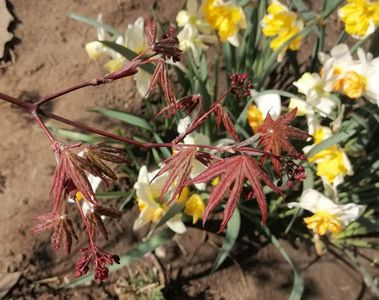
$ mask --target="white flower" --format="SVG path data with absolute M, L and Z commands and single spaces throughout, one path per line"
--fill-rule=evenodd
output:
M 138 54 L 147 49 L 148 46 L 145 40 L 144 31 L 144 21 L 142 17 L 139 17 L 133 24 L 129 24 L 124 37 L 120 36 L 116 37 L 115 43 L 124 46 Z M 114 72 L 121 68 L 127 60 L 117 52 L 105 46 L 97 40 L 86 44 L 85 48 L 88 54 L 91 59 L 97 59 L 100 55 L 105 54 L 113 58 L 107 62 L 105 66 L 109 72 Z M 140 68 L 137 73 L 133 76 L 138 91 L 141 96 L 145 96 L 148 90 L 151 78 L 150 74 Z M 98 40 L 102 41 L 110 39 L 102 28 L 97 28 L 97 34 Z M 97 21 L 101 22 L 101 16 L 100 14 Z
M 203 134 L 195 132 L 193 132 L 185 137 L 183 141 L 186 144 L 192 145 L 196 144 L 197 145 L 210 145 L 210 141 L 209 137 Z M 206 166 L 197 160 L 195 159 L 193 162 L 191 174 L 191 178 L 194 178 L 206 169 Z M 178 124 L 177 130 L 179 134 L 183 134 L 186 130 L 189 125 L 190 125 L 191 121 L 190 117 L 189 116 L 180 120 Z M 206 183 L 198 183 L 194 186 L 199 190 L 204 190 L 206 186 Z
M 179 32 L 177 36 L 179 40 L 180 44 L 180 49 L 184 51 L 191 50 L 193 54 L 195 62 L 198 66 L 200 63 L 200 56 L 201 50 L 205 50 L 208 48 L 206 44 L 213 43 L 217 43 L 217 37 L 210 35 L 211 28 L 202 18 L 201 10 L 199 8 L 196 0 L 188 0 L 186 6 L 187 10 L 183 10 L 179 11 L 176 19 L 179 27 L 183 27 L 183 29 Z
M 309 211 L 313 213 L 313 217 L 303 218 L 308 228 L 318 235 L 324 235 L 328 233 L 337 233 L 339 232 L 350 223 L 356 220 L 363 213 L 365 206 L 352 203 L 346 204 L 345 205 L 336 203 L 319 192 L 313 189 L 307 189 L 302 194 L 299 202 L 294 202 L 288 203 L 288 207 L 291 208 L 298 207 Z
M 246 112 L 246 116 L 250 126 L 254 132 L 262 125 L 267 113 L 269 113 L 271 117 L 275 120 L 280 116 L 281 110 L 281 96 L 275 93 L 271 93 L 259 95 L 255 96 L 256 90 L 251 90 L 250 92 L 256 105 L 253 104 L 248 107 Z
M 134 224 L 133 229 L 136 230 L 151 222 L 157 222 L 164 215 L 168 208 L 166 204 L 161 204 L 159 199 L 162 189 L 164 183 L 167 178 L 167 173 L 154 179 L 154 178 L 159 171 L 159 169 L 149 173 L 146 166 L 142 166 L 139 172 L 138 179 L 134 186 L 136 190 L 138 206 L 140 210 L 140 214 Z M 185 232 L 186 228 L 181 219 L 181 215 L 177 214 L 166 223 L 168 227 L 177 233 L 181 234 Z
M 70 197 L 67 199 L 69 203 L 75 203 L 75 201 L 82 201 L 82 209 L 85 215 L 92 212 L 93 210 L 92 204 L 84 199 L 80 192 L 77 192 L 75 196 L 76 200 Z M 91 174 L 90 173 L 87 177 L 92 189 L 95 194 L 96 192 L 96 191 L 100 185 L 102 180 L 100 177 L 95 176 Z M 78 155 L 82 157 L 83 153 L 84 152 L 80 152 Z M 103 219 L 106 217 L 102 216 L 100 217 Z
M 319 57 L 320 61 L 325 64 L 330 64 L 334 79 L 332 87 L 334 91 L 339 91 L 346 95 L 351 99 L 355 99 L 363 96 L 364 97 L 371 102 L 379 106 L 379 85 L 377 84 L 379 79 L 379 58 L 372 59 L 373 57 L 370 53 L 366 54 L 362 49 L 358 49 L 358 60 L 354 60 L 351 55 L 348 46 L 345 44 L 341 44 L 334 47 L 331 51 L 331 56 L 320 52 Z

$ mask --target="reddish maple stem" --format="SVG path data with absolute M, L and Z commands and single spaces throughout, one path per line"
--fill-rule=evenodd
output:
M 210 114 L 215 110 L 217 106 L 226 96 L 229 93 L 231 89 L 230 88 L 224 92 L 224 94 L 219 97 L 205 113 L 196 119 L 193 120 L 193 121 L 188 127 L 184 133 L 173 140 L 174 145 L 175 144 L 181 142 L 185 137 L 197 129 L 202 125 Z
M 45 103 L 55 99 L 61 96 L 69 93 L 82 88 L 90 86 L 95 86 L 101 84 L 95 80 L 90 80 L 92 81 L 85 82 L 68 88 L 48 96 L 44 97 L 36 103 L 35 104 L 37 111 L 39 107 Z
M 83 211 L 81 206 L 77 200 L 74 200 L 78 207 L 79 211 L 81 215 L 81 217 L 85 225 L 87 233 L 88 233 L 89 242 L 91 246 L 92 247 L 96 248 L 95 243 L 93 239 L 92 232 L 90 226 L 90 225 L 86 216 Z M 84 198 L 83 201 L 85 201 Z
M 25 109 L 26 110 L 30 112 L 32 112 L 34 108 L 34 105 L 30 103 L 25 102 L 25 101 L 20 100 L 10 96 L 2 93 L 0 93 L 0 99 Z
M 46 126 L 37 113 L 34 113 L 34 118 L 35 120 L 39 126 L 44 132 L 49 139 L 51 143 L 56 142 L 55 138 L 53 136 Z

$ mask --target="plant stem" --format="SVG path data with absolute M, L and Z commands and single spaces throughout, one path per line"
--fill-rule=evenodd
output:
M 34 105 L 21 100 L 15 98 L 5 94 L 1 93 L 0 94 L 0 99 L 4 100 L 5 101 L 20 107 L 30 112 L 32 112 L 34 108 Z
M 44 132 L 49 139 L 51 143 L 56 141 L 55 139 L 44 123 L 38 115 L 36 112 L 34 115 L 34 118 L 39 126 Z
M 44 97 L 35 104 L 37 110 L 41 105 L 43 105 L 45 103 L 57 98 L 61 96 L 69 93 L 82 88 L 90 86 L 95 86 L 101 84 L 94 80 L 90 80 L 92 81 L 85 82 L 71 87 L 58 92 L 48 96 Z

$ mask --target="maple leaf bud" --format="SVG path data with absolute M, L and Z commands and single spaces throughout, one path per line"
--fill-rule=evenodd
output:
M 248 74 L 244 73 L 240 74 L 236 73 L 233 73 L 230 77 L 230 82 L 231 80 L 230 87 L 230 92 L 234 94 L 237 98 L 238 99 L 244 97 L 246 97 L 250 95 L 250 90 L 253 88 L 251 79 L 248 78 Z
M 181 57 L 182 50 L 179 49 L 179 41 L 176 35 L 176 30 L 174 27 L 170 26 L 167 31 L 158 42 L 155 42 L 152 47 L 152 50 L 162 55 L 163 58 L 166 59 L 172 58 L 173 62 L 176 62 L 180 61 Z

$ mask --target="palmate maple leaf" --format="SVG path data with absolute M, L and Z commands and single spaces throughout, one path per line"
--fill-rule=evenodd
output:
M 289 126 L 289 125 L 294 119 L 296 115 L 297 110 L 296 108 L 291 111 L 279 117 L 278 119 L 274 120 L 269 113 L 267 114 L 263 124 L 257 129 L 257 133 L 260 134 L 259 142 L 259 146 L 263 146 L 265 151 L 272 153 L 271 159 L 274 169 L 278 176 L 282 175 L 281 174 L 280 169 L 280 162 L 278 158 L 282 151 L 285 151 L 287 155 L 297 157 L 301 155 L 289 142 L 288 139 L 292 139 L 305 140 L 311 137 L 309 134 L 299 129 Z
M 282 194 L 282 192 L 271 180 L 267 174 L 256 160 L 246 154 L 242 154 L 226 158 L 213 164 L 206 170 L 188 182 L 194 184 L 203 182 L 207 182 L 220 175 L 220 181 L 211 192 L 206 209 L 203 215 L 203 224 L 205 223 L 208 216 L 213 210 L 222 200 L 228 194 L 228 198 L 223 215 L 223 220 L 220 227 L 220 232 L 224 229 L 231 217 L 239 200 L 245 180 L 246 179 L 250 184 L 260 208 L 262 219 L 262 223 L 265 223 L 267 219 L 267 207 L 266 200 L 261 183 L 262 181 L 277 193 Z

